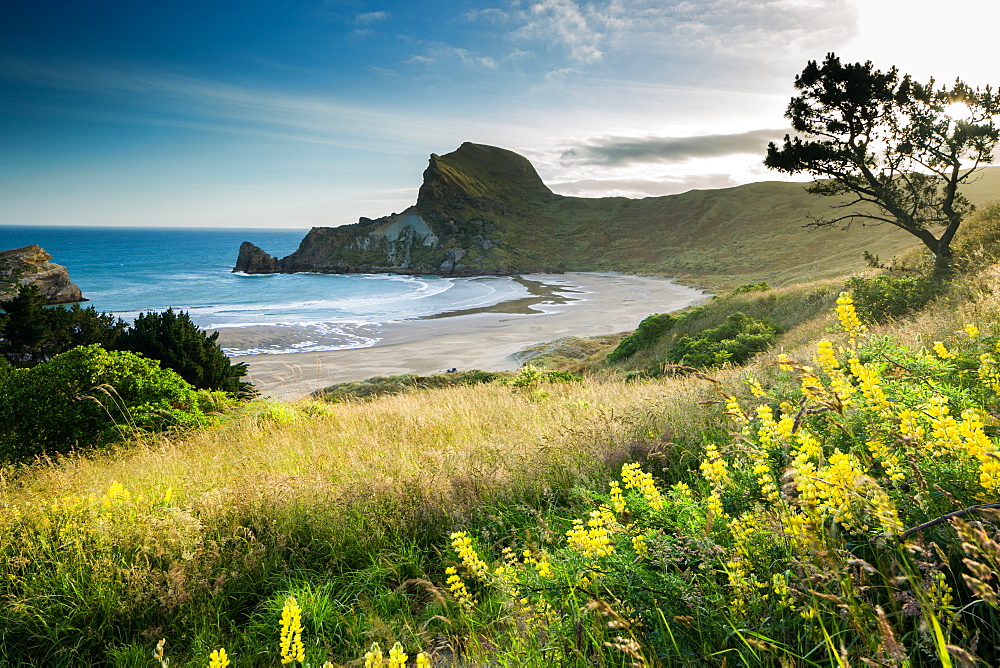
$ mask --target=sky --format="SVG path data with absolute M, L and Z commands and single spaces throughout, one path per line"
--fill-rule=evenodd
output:
M 528 157 L 551 189 L 565 195 L 646 197 L 782 178 L 761 165 L 767 142 L 783 137 L 794 78 L 808 62 L 834 52 L 847 62 L 872 60 L 877 67 L 951 83 L 957 76 L 975 86 L 1000 83 L 992 39 L 997 0 L 517 0 L 229 0 L 33 1 L 7 4 L 0 25 L 0 225 L 79 225 L 304 228 L 345 224 L 398 212 L 413 204 L 430 154 L 452 152 L 464 141 L 503 147 Z

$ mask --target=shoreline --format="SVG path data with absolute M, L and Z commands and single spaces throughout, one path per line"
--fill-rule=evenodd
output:
M 388 323 L 379 327 L 378 341 L 370 347 L 325 351 L 238 356 L 231 359 L 249 364 L 248 378 L 262 395 L 286 399 L 300 398 L 331 384 L 387 375 L 441 373 L 449 369 L 513 370 L 520 366 L 511 355 L 525 348 L 567 336 L 593 336 L 633 330 L 646 315 L 677 310 L 706 299 L 708 293 L 676 283 L 675 279 L 607 273 L 578 272 L 562 274 L 528 274 L 520 278 L 537 285 L 530 297 L 480 309 L 447 313 L 427 318 Z M 276 328 L 219 328 L 219 343 L 225 347 L 253 348 L 252 340 L 263 335 L 280 336 Z

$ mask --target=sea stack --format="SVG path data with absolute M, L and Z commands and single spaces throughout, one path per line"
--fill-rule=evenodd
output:
M 51 304 L 71 303 L 85 301 L 80 288 L 71 282 L 67 269 L 63 266 L 49 261 L 53 257 L 36 244 L 0 252 L 0 302 L 11 299 L 16 296 L 20 285 L 35 285 Z
M 279 272 L 278 260 L 250 242 L 243 242 L 240 247 L 238 257 L 232 273 L 240 272 L 251 274 L 270 274 Z

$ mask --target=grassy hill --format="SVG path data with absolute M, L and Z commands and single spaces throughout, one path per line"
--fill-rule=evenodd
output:
M 413 379 L 401 394 L 339 403 L 257 401 L 210 429 L 164 437 L 139 437 L 115 450 L 0 470 L 0 664 L 147 666 L 160 638 L 171 666 L 205 665 L 211 652 L 225 646 L 235 665 L 278 665 L 282 610 L 301 614 L 305 658 L 309 665 L 361 665 L 373 643 L 427 654 L 432 665 L 694 666 L 945 665 L 949 656 L 971 657 L 950 665 L 996 665 L 1000 657 L 988 639 L 1000 633 L 1000 612 L 994 607 L 998 520 L 980 512 L 965 515 L 968 526 L 933 521 L 949 513 L 998 498 L 1000 366 L 994 359 L 1000 334 L 1000 269 L 994 265 L 963 277 L 914 319 L 846 332 L 844 304 L 832 311 L 842 283 L 830 280 L 712 300 L 698 313 L 702 327 L 723 321 L 736 310 L 780 322 L 787 329 L 775 347 L 745 366 L 631 382 L 607 375 L 555 383 L 528 370 L 509 380 L 440 387 Z
M 451 154 L 432 155 L 415 205 L 401 214 L 336 228 L 313 228 L 296 253 L 280 261 L 287 270 L 383 271 L 478 274 L 553 271 L 617 271 L 674 276 L 692 284 L 724 289 L 762 280 L 777 285 L 841 275 L 864 268 L 864 250 L 887 259 L 914 245 L 914 237 L 893 227 L 854 225 L 851 230 L 806 228 L 813 218 L 829 216 L 834 199 L 807 194 L 800 183 L 764 182 L 717 190 L 697 190 L 677 195 L 643 198 L 584 198 L 555 195 L 545 186 L 528 160 L 513 152 L 467 142 Z M 991 168 L 966 191 L 977 204 L 1000 199 L 1000 168 Z

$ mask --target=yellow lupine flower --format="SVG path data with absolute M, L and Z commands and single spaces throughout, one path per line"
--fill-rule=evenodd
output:
M 489 569 L 487 565 L 479 556 L 473 547 L 471 539 L 466 532 L 456 532 L 451 534 L 452 546 L 468 570 L 479 579 L 485 581 L 489 573 Z
M 944 360 L 954 359 L 956 356 L 955 354 L 949 351 L 941 341 L 935 341 L 933 345 L 933 349 L 940 358 Z
M 372 644 L 369 651 L 365 653 L 364 660 L 365 658 L 365 668 L 384 668 L 384 662 L 380 645 L 377 642 Z
M 408 657 L 401 644 L 397 641 L 390 650 L 389 655 L 388 668 L 405 668 Z
M 430 668 L 431 664 L 430 659 L 426 653 L 420 651 L 416 658 L 416 664 L 417 668 Z
M 210 655 L 210 662 L 207 668 L 225 668 L 230 665 L 230 661 L 224 648 L 220 648 L 217 650 L 213 650 Z
M 867 327 L 861 323 L 857 315 L 851 296 L 847 292 L 842 292 L 837 300 L 836 314 L 843 328 L 849 335 L 852 339 L 867 333 Z
M 461 577 L 457 573 L 456 567 L 448 567 L 445 572 L 448 576 L 446 583 L 460 605 L 467 609 L 471 609 L 477 602 L 473 599 Z M 376 646 L 372 646 L 374 651 Z
M 972 324 L 965 324 L 964 330 L 970 338 L 975 338 L 980 335 L 980 331 L 976 325 Z
M 621 514 L 626 508 L 626 503 L 623 497 L 620 485 L 618 481 L 612 481 L 609 483 L 610 491 L 611 503 L 616 513 Z
M 651 509 L 656 510 L 662 510 L 664 503 L 661 495 L 659 491 L 656 487 L 651 473 L 641 471 L 638 463 L 623 464 L 621 475 L 622 479 L 627 489 L 638 489 L 643 495 Z
M 880 440 L 876 439 L 870 439 L 866 444 L 873 455 L 881 464 L 886 474 L 891 480 L 898 481 L 905 479 L 905 472 L 902 467 L 899 457 L 895 453 L 891 451 L 887 445 Z
M 817 345 L 817 352 L 813 359 L 828 376 L 840 366 L 833 349 L 833 345 L 830 341 L 822 340 Z
M 590 513 L 591 518 L 588 522 L 589 529 L 584 527 L 582 520 L 574 520 L 574 525 L 566 534 L 570 548 L 581 553 L 585 556 L 608 556 L 613 553 L 614 547 L 611 541 L 611 536 L 606 523 L 609 517 L 599 510 L 595 510 Z
M 791 361 L 788 355 L 784 353 L 782 353 L 777 356 L 777 360 L 779 364 L 779 369 L 783 371 L 792 371 L 792 367 L 790 364 Z
M 880 383 L 880 378 L 877 369 L 871 365 L 863 364 L 856 358 L 849 359 L 849 364 L 851 371 L 858 380 L 862 393 L 868 404 L 874 408 L 881 409 L 889 407 L 889 403 L 882 390 Z
M 281 620 L 280 648 L 282 664 L 288 664 L 296 661 L 300 663 L 304 662 L 304 646 L 301 639 L 302 628 L 301 623 L 301 609 L 294 597 L 290 596 L 286 600 L 283 608 Z

